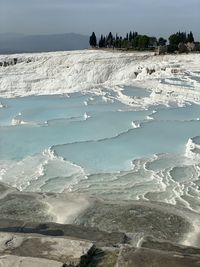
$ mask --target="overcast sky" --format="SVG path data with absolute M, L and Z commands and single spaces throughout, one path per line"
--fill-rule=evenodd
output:
M 17 33 L 34 34 L 65 33 L 72 32 L 90 35 L 93 30 L 99 35 L 101 33 L 105 34 L 110 31 L 121 34 L 131 30 L 134 30 L 145 34 L 154 35 L 158 37 L 162 35 L 165 37 L 178 30 L 185 31 L 193 30 L 195 37 L 200 40 L 200 0 L 98 0 L 100 1 L 92 0 L 0 0 L 0 33 L 13 32 Z

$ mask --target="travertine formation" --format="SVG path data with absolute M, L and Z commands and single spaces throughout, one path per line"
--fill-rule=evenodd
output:
M 78 209 L 76 215 L 70 216 L 71 224 L 58 224 L 54 222 L 57 217 L 51 214 L 52 210 L 56 211 L 56 205 L 59 203 L 60 208 L 62 200 L 66 206 L 63 210 L 63 218 L 70 204 L 65 200 L 69 200 L 73 207 L 76 207 L 73 203 L 79 204 L 78 195 L 70 194 L 55 194 L 21 193 L 1 183 L 0 189 L 1 193 L 0 206 L 0 267 L 109 267 L 196 267 L 200 266 L 200 241 L 195 229 L 192 224 L 193 217 L 198 215 L 184 209 L 182 210 L 170 205 L 159 203 L 139 201 L 119 202 L 114 202 L 103 201 L 92 198 L 87 198 L 88 204 L 82 210 Z M 54 209 L 48 210 L 47 207 L 49 204 L 54 205 Z M 190 242 L 190 246 L 183 245 Z M 85 199 L 81 195 L 80 199 Z M 190 237 L 195 235 L 195 239 Z
M 88 255 L 92 254 L 94 246 L 91 242 L 66 238 L 67 237 L 58 238 L 60 237 L 52 237 L 35 235 L 31 234 L 25 235 L 26 234 L 4 233 L 0 233 L 0 254 L 5 255 L 9 254 L 18 256 L 29 257 L 43 258 L 47 259 L 61 262 L 65 264 L 76 266 L 84 265 L 84 263 L 87 263 L 87 259 Z
M 0 267 L 51 267 L 63 267 L 63 264 L 60 262 L 49 260 L 41 258 L 24 257 L 11 255 L 2 255 L 4 256 L 0 256 Z

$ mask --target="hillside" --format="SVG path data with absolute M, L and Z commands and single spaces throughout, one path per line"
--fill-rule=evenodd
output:
M 89 44 L 88 41 L 89 37 L 83 35 L 72 33 L 61 34 L 45 35 L 26 35 L 10 33 L 5 34 L 0 34 L 0 54 L 13 53 L 41 52 L 60 51 L 72 50 L 83 49 L 88 48 Z

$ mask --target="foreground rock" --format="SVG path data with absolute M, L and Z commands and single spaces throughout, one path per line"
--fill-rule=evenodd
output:
M 124 245 L 121 249 L 119 253 L 117 263 L 117 267 L 155 267 L 153 266 L 160 267 L 195 267 L 200 266 L 200 248 L 191 247 L 183 246 L 169 242 L 163 241 L 158 240 L 152 237 L 147 237 L 142 239 L 138 247 L 136 248 L 129 245 Z
M 87 241 L 71 239 L 65 238 L 51 237 L 36 235 L 28 235 L 12 233 L 0 233 L 0 255 L 13 255 L 25 257 L 31 257 L 42 258 L 55 261 L 60 262 L 67 265 L 74 266 L 87 266 L 88 261 L 94 250 L 94 246 L 91 242 Z
M 115 203 L 111 202 L 105 202 L 97 201 L 89 208 L 78 217 L 75 221 L 75 223 L 81 225 L 89 227 L 97 227 L 103 231 L 115 231 L 119 232 L 132 233 L 132 238 L 135 246 L 142 237 L 147 236 L 153 236 L 161 240 L 166 240 L 180 243 L 184 239 L 185 233 L 191 230 L 192 227 L 187 219 L 183 218 L 181 213 L 180 213 L 170 205 L 166 205 L 158 203 L 143 202 L 135 201 Z
M 175 253 L 174 251 L 166 252 L 168 251 L 162 251 L 150 249 L 140 248 L 134 248 L 130 247 L 126 246 L 128 247 L 124 247 L 120 253 L 117 264 L 117 267 L 172 267 L 195 267 L 200 266 L 200 255 L 187 255 L 179 253 Z
M 115 246 L 126 243 L 128 241 L 128 237 L 124 233 L 120 232 L 112 232 L 102 231 L 97 228 L 87 227 L 76 225 L 63 224 L 49 223 L 44 223 L 40 224 L 21 221 L 16 221 L 5 219 L 0 219 L 0 232 L 5 232 L 22 233 L 26 234 L 31 233 L 46 235 L 50 236 L 71 237 L 78 239 L 85 240 L 89 240 L 99 247 L 110 247 Z
M 49 222 L 68 223 L 72 223 L 77 216 L 91 205 L 92 205 L 93 199 L 85 196 L 74 194 L 67 194 L 45 193 L 22 192 L 12 187 L 10 187 L 0 182 L 0 218 L 15 220 L 29 221 L 34 222 Z
M 0 183 L 0 266 L 21 266 L 33 266 L 92 267 L 189 267 L 200 266 L 199 214 L 184 208 L 157 202 L 135 201 L 111 202 L 75 194 L 31 193 L 18 191 L 13 188 Z
M 30 223 L 24 229 L 24 231 L 31 232 L 30 228 L 33 226 L 33 230 L 38 225 L 46 224 L 46 222 L 74 225 L 69 231 L 69 227 L 61 228 L 51 225 L 43 229 L 33 231 L 33 233 L 51 232 L 51 235 L 61 235 L 72 236 L 76 233 L 81 232 L 81 236 L 77 234 L 77 238 L 87 239 L 86 235 L 82 237 L 82 229 L 77 227 L 93 228 L 93 230 L 86 231 L 92 242 L 101 242 L 105 238 L 106 243 L 113 242 L 111 237 L 107 233 L 117 232 L 118 233 L 128 233 L 132 240 L 132 244 L 136 246 L 138 241 L 143 237 L 148 236 L 152 236 L 161 240 L 165 240 L 181 244 L 185 244 L 193 246 L 200 246 L 200 236 L 198 236 L 200 225 L 200 215 L 184 208 L 157 202 L 137 201 L 119 201 L 115 202 L 109 201 L 105 201 L 82 195 L 71 193 L 56 194 L 54 193 L 42 193 L 20 192 L 10 187 L 0 183 L 0 216 L 2 223 L 0 221 L 0 228 L 12 227 L 9 223 L 9 221 L 20 222 L 20 224 L 15 223 L 13 227 L 19 227 L 26 226 L 23 224 Z M 10 228 L 3 231 L 12 231 Z M 90 238 L 94 235 L 94 239 Z M 102 236 L 98 234 L 101 232 Z
M 146 248 L 168 252 L 170 251 L 176 253 L 186 255 L 199 255 L 200 257 L 200 248 L 194 247 L 184 246 L 169 242 L 159 240 L 149 236 L 150 237 L 144 237 L 146 238 L 142 239 L 140 243 L 140 247 Z
M 4 256 L 0 256 L 0 267 L 63 267 L 63 263 L 55 261 L 40 258 L 24 257 L 17 256 L 11 255 L 2 255 Z

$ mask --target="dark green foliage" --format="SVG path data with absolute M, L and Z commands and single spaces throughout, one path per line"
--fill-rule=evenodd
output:
M 98 47 L 101 48 L 111 48 L 124 49 L 129 50 L 127 49 L 142 50 L 153 50 L 158 46 L 165 46 L 167 43 L 167 39 L 166 41 L 163 37 L 159 37 L 158 41 L 156 37 L 152 37 L 145 35 L 138 34 L 138 32 L 132 31 L 128 32 L 130 33 L 126 33 L 125 37 L 119 36 L 118 36 L 117 32 L 114 36 L 111 31 L 107 36 L 101 35 L 101 36 L 98 43 Z M 179 44 L 184 44 L 190 42 L 190 43 L 194 42 L 193 32 L 192 34 L 191 30 L 189 34 L 185 32 L 180 32 L 179 30 L 179 32 L 172 34 L 169 38 L 168 52 L 173 52 L 177 50 L 178 50 Z M 90 37 L 90 44 L 93 48 L 97 46 L 97 40 L 94 31 Z
M 166 44 L 167 42 L 168 41 L 163 38 L 161 36 L 158 40 L 158 45 L 161 46 L 167 45 Z
M 97 46 L 97 41 L 95 33 L 93 32 L 91 36 L 90 37 L 90 41 L 89 39 L 90 46 L 95 47 Z
M 168 53 L 173 53 L 178 49 L 177 45 L 171 45 L 173 44 L 167 46 L 169 47 L 167 49 Z
M 154 37 L 149 37 L 145 35 L 138 35 L 138 33 L 133 31 L 134 32 L 127 33 L 125 37 L 120 36 L 116 33 L 115 38 L 111 31 L 107 36 L 101 35 L 101 36 L 98 43 L 99 48 L 116 48 L 121 49 L 119 48 L 126 49 L 137 49 L 139 50 L 148 49 L 153 46 L 157 46 L 154 44 L 157 44 L 157 39 Z M 90 38 L 90 44 L 93 48 L 95 46 L 95 42 L 93 41 L 95 38 L 95 34 L 93 33 Z
M 149 41 L 149 37 L 145 35 L 139 35 L 135 38 L 138 38 L 138 48 L 142 48 L 143 49 L 148 47 Z
M 180 43 L 184 43 L 184 44 L 188 42 L 194 42 L 194 39 L 193 34 L 190 30 L 190 32 L 187 36 L 186 32 L 180 32 L 180 31 L 176 33 L 171 35 L 169 38 L 169 41 L 170 45 L 178 48 L 178 46 Z
M 187 37 L 187 41 L 192 43 L 193 42 L 194 42 L 193 32 L 192 34 L 191 30 Z
M 180 42 L 179 34 L 177 33 L 176 34 L 172 34 L 169 38 L 169 42 L 171 46 L 172 45 L 178 46 L 178 45 Z
M 133 37 L 132 32 L 130 32 L 129 35 L 129 41 L 132 41 Z
M 178 50 L 179 50 L 179 48 L 181 44 L 185 44 L 189 42 L 192 43 L 194 42 L 193 32 L 192 34 L 191 30 L 189 34 L 188 34 L 185 32 L 180 32 L 180 31 L 176 33 L 171 35 L 169 38 L 169 43 L 170 45 L 168 47 L 168 52 L 173 53 Z
M 185 43 L 187 39 L 186 34 L 187 33 L 181 32 L 180 31 L 176 33 L 171 35 L 169 38 L 169 41 L 170 45 L 174 45 L 178 47 L 178 44 L 181 43 Z
M 135 48 L 140 49 L 138 50 L 143 49 L 141 50 L 146 49 L 149 47 L 150 43 L 150 37 L 149 37 L 145 35 L 138 35 L 133 39 L 132 43 L 132 47 Z
M 112 267 L 116 266 L 117 261 L 119 252 L 117 249 L 109 250 L 105 250 L 99 249 L 97 248 L 94 252 L 93 256 L 90 263 L 89 262 L 88 267 Z
M 112 33 L 110 32 L 106 39 L 106 46 L 110 48 L 113 46 L 114 40 Z
M 101 37 L 99 41 L 99 48 L 105 47 L 105 42 L 106 44 L 105 39 L 105 38 L 102 34 Z

